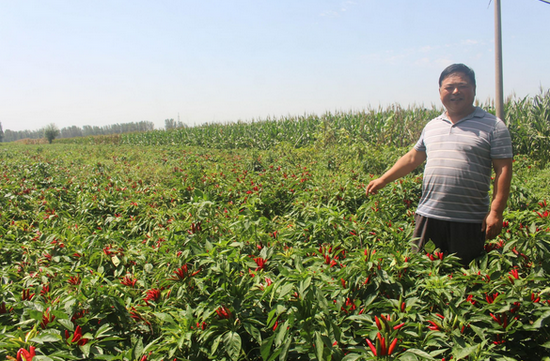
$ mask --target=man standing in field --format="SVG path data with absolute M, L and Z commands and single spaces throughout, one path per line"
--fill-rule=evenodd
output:
M 439 80 L 439 88 L 440 98 L 446 111 L 426 125 L 418 141 L 412 149 L 395 163 L 385 174 L 369 183 L 366 190 L 367 195 L 376 194 L 379 189 L 401 177 L 405 176 L 426 160 L 423 180 L 422 195 L 415 216 L 415 229 L 413 235 L 413 249 L 418 252 L 431 239 L 437 248 L 448 254 L 455 253 L 466 266 L 484 251 L 485 240 L 494 238 L 501 232 L 503 221 L 503 214 L 509 194 L 512 172 L 512 149 L 509 131 L 501 120 L 473 105 L 476 91 L 475 74 L 471 69 L 463 64 L 452 64 L 441 73 Z M 492 167 L 495 171 L 492 202 L 489 198 Z

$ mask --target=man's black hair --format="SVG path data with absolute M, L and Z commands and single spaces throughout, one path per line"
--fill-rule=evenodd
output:
M 475 75 L 474 71 L 470 68 L 462 63 L 457 63 L 459 64 L 453 64 L 444 69 L 440 76 L 439 81 L 439 86 L 441 87 L 443 80 L 449 76 L 456 73 L 461 73 L 465 75 L 469 78 L 472 83 L 474 87 L 476 86 Z

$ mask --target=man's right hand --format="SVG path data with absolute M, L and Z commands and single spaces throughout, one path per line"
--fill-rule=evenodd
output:
M 387 183 L 382 180 L 381 178 L 377 178 L 377 179 L 371 181 L 368 185 L 366 189 L 366 194 L 367 196 L 370 194 L 377 194 L 378 192 L 378 190 L 382 189 Z
M 380 177 L 370 182 L 366 189 L 366 195 L 375 194 L 382 188 L 389 183 L 408 174 L 424 161 L 427 159 L 426 152 L 422 151 L 418 151 L 413 148 L 408 153 L 403 156 L 386 172 Z

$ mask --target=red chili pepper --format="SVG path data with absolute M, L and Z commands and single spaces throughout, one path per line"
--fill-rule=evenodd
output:
M 387 355 L 391 355 L 395 348 L 397 344 L 398 339 L 396 338 L 395 338 L 390 345 L 388 349 Z
M 486 295 L 486 299 L 487 303 L 492 304 L 497 297 L 498 297 L 499 293 L 498 292 L 491 295 Z
M 394 330 L 397 330 L 401 328 L 406 324 L 404 323 L 402 323 L 393 327 Z
M 43 329 L 45 329 L 49 323 L 54 321 L 55 320 L 55 316 L 51 315 L 50 314 L 49 308 L 47 308 L 44 312 L 42 317 L 42 321 L 40 325 Z
M 432 325 L 427 327 L 431 330 L 438 331 L 440 330 L 440 329 L 438 325 L 433 321 L 427 321 Z
M 185 279 L 188 275 L 188 268 L 187 264 L 184 264 L 184 265 L 174 271 L 174 273 L 177 275 L 171 279 L 175 280 L 181 280 Z
M 23 359 L 27 361 L 32 361 L 35 355 L 35 347 L 31 345 L 28 351 L 26 349 L 20 348 L 17 353 L 17 361 L 22 361 Z
M 376 315 L 375 318 L 376 325 L 379 331 L 380 330 L 382 329 L 382 327 L 379 319 Z
M 377 335 L 379 342 L 380 340 L 381 352 L 381 356 L 383 356 L 387 355 L 386 345 L 385 340 L 385 338 L 381 336 L 381 335 L 378 331 Z
M 82 335 L 81 327 L 78 325 L 75 330 L 73 336 L 71 340 L 72 343 L 79 341 L 81 339 Z
M 35 293 L 30 294 L 31 290 L 30 289 L 26 289 L 22 291 L 22 300 L 27 300 L 31 301 L 35 294 Z
M 221 306 L 217 308 L 216 311 L 217 314 L 220 319 L 230 319 L 232 316 L 231 311 L 224 306 Z
M 376 348 L 369 339 L 366 339 L 366 341 L 372 352 L 373 352 L 374 356 L 378 356 L 376 350 Z

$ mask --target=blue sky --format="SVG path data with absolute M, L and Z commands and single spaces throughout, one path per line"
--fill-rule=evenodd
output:
M 478 101 L 494 99 L 494 5 L 488 0 L 365 0 L 343 1 L 313 0 L 304 1 L 268 0 L 232 1 L 120 0 L 106 1 L 2 0 L 0 5 L 0 121 L 4 130 L 38 129 L 53 122 L 60 128 L 74 125 L 106 125 L 147 120 L 162 128 L 166 118 L 179 119 L 190 126 L 211 122 L 230 122 L 298 115 L 384 107 L 389 104 L 439 106 L 437 80 L 442 69 L 453 62 L 463 62 L 476 70 Z M 522 97 L 541 93 L 539 88 L 550 89 L 550 6 L 538 0 L 502 0 L 504 71 L 504 94 Z

